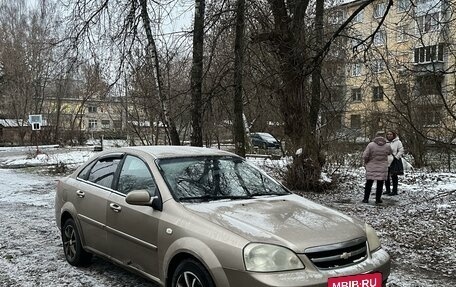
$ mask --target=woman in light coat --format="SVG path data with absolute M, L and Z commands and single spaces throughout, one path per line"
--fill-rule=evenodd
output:
M 403 144 L 402 143 L 397 135 L 394 131 L 388 131 L 386 135 L 388 145 L 390 145 L 392 150 L 392 154 L 388 156 L 388 167 L 390 166 L 394 158 L 402 160 L 402 156 L 404 152 Z M 387 179 L 385 183 L 386 190 L 385 194 L 393 196 L 398 194 L 398 175 L 390 173 L 390 169 L 388 169 L 388 175 Z M 393 188 L 391 193 L 391 180 L 393 184 Z
M 364 194 L 364 198 L 362 202 L 367 203 L 368 202 L 372 187 L 374 181 L 377 181 L 376 190 L 376 204 L 382 203 L 381 196 L 382 195 L 383 183 L 387 178 L 388 172 L 388 157 L 392 152 L 390 145 L 388 145 L 386 139 L 382 136 L 385 133 L 377 133 L 376 137 L 369 143 L 363 153 L 363 157 L 364 165 L 366 169 L 366 180 Z

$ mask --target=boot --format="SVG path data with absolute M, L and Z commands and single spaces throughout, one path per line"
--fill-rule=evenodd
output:
M 389 195 L 391 193 L 390 182 L 389 178 L 388 180 L 386 180 L 385 185 L 386 191 L 382 194 Z
M 384 202 L 381 199 L 383 187 L 383 181 L 377 181 L 376 192 L 376 204 L 379 204 Z

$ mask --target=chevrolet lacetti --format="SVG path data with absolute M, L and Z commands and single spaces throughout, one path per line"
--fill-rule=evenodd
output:
M 207 148 L 166 146 L 146 146 L 114 149 L 102 152 L 77 169 L 73 174 L 59 181 L 55 201 L 56 222 L 61 231 L 65 257 L 69 263 L 76 266 L 87 265 L 93 254 L 102 257 L 154 281 L 161 286 L 240 287 L 292 286 L 335 287 L 385 286 L 390 270 L 390 257 L 381 247 L 380 242 L 373 228 L 355 219 L 294 194 L 260 170 L 232 153 Z

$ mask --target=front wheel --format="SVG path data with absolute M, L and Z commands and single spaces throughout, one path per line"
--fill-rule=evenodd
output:
M 174 273 L 172 279 L 171 287 L 215 287 L 211 277 L 207 270 L 198 262 L 192 259 L 186 259 L 179 264 Z
M 71 265 L 76 266 L 83 266 L 89 264 L 93 254 L 87 252 L 83 249 L 79 234 L 75 223 L 73 219 L 69 219 L 65 221 L 62 230 L 62 240 L 63 244 L 64 252 L 66 259 Z

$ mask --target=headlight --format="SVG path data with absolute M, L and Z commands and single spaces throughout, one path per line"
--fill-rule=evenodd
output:
M 365 228 L 368 242 L 369 248 L 370 251 L 372 252 L 377 250 L 380 249 L 381 245 L 380 241 L 376 233 L 376 232 L 370 225 L 366 224 L 365 223 Z
M 304 266 L 295 253 L 287 248 L 275 245 L 255 243 L 251 243 L 246 246 L 243 251 L 245 265 L 246 271 L 263 272 L 269 272 L 304 269 Z

